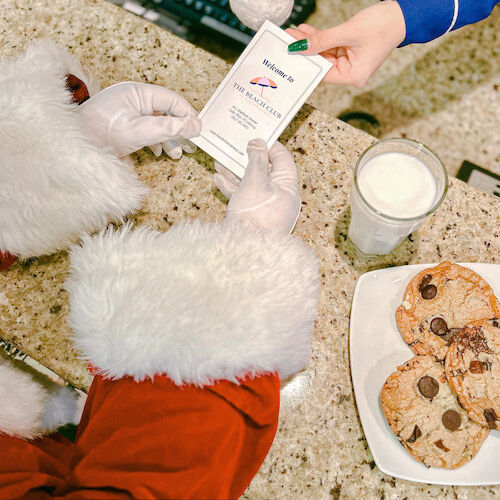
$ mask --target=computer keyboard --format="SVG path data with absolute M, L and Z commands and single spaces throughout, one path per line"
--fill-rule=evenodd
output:
M 500 176 L 471 162 L 464 160 L 458 172 L 456 177 L 461 180 L 493 196 L 500 198 Z
M 171 31 L 184 38 L 188 30 L 193 28 L 228 38 L 240 45 L 247 45 L 256 32 L 241 24 L 229 7 L 229 0 L 110 0 L 113 4 L 118 5 L 131 12 Z M 293 25 L 297 25 L 305 21 L 314 10 L 316 5 L 316 0 L 295 0 L 293 10 L 288 20 L 284 23 L 283 28 Z

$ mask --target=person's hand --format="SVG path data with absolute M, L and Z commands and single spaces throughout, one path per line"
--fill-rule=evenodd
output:
M 306 55 L 319 54 L 331 62 L 333 66 L 323 80 L 329 84 L 351 85 L 357 87 L 363 87 L 371 76 L 381 65 L 394 49 L 402 43 L 406 35 L 406 24 L 401 9 L 396 1 L 384 1 L 363 10 L 341 25 L 324 30 L 319 30 L 306 24 L 299 25 L 297 29 L 287 28 L 287 32 L 300 41 L 289 45 L 289 53 L 295 52 Z
M 160 86 L 145 83 L 123 82 L 106 88 L 76 108 L 74 112 L 80 115 L 87 132 L 97 146 L 108 149 L 121 158 L 146 146 L 150 147 L 155 155 L 160 156 L 162 149 L 173 159 L 180 158 L 183 150 L 189 153 L 196 151 L 196 146 L 186 139 L 200 134 L 202 122 L 198 119 L 196 110 L 183 98 L 174 92 Z
M 214 174 L 214 180 L 218 188 L 229 200 L 226 217 L 227 222 L 237 221 L 259 228 L 278 230 L 291 233 L 294 227 L 300 211 L 300 196 L 297 184 L 297 170 L 293 158 L 284 146 L 277 141 L 268 151 L 266 143 L 261 139 L 256 139 L 249 142 L 247 149 L 249 160 L 244 176 L 241 181 L 233 174 L 219 163 L 215 161 L 215 167 L 218 173 Z

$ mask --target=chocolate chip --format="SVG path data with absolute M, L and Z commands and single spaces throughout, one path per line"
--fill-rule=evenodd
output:
M 469 371 L 474 374 L 482 374 L 486 369 L 487 371 L 488 367 L 487 363 L 482 362 L 478 360 L 473 360 L 472 362 L 471 360 L 469 367 Z
M 431 321 L 430 325 L 431 331 L 436 335 L 441 336 L 445 335 L 448 331 L 448 327 L 446 321 L 442 318 L 435 318 Z
M 412 435 L 407 440 L 407 442 L 412 443 L 416 442 L 417 439 L 422 436 L 422 434 L 418 426 L 419 425 L 415 425 Z
M 444 451 L 447 452 L 449 451 L 449 447 L 448 449 L 443 443 L 441 439 L 439 440 L 434 442 L 434 445 Z
M 419 289 L 420 293 L 422 291 L 424 287 L 428 285 L 432 279 L 432 275 L 428 274 L 424 276 L 424 277 L 420 283 L 419 285 Z
M 419 380 L 418 384 L 418 388 L 421 394 L 425 397 L 432 399 L 438 394 L 439 390 L 439 383 L 432 377 L 428 376 L 424 376 Z
M 492 325 L 497 328 L 499 327 L 499 323 L 497 319 L 493 319 L 492 321 Z
M 422 298 L 428 300 L 432 299 L 436 296 L 437 292 L 437 288 L 436 286 L 431 284 L 432 285 L 427 285 L 423 288 L 420 290 Z
M 498 418 L 494 410 L 494 409 L 489 408 L 491 409 L 485 409 L 483 413 L 488 425 L 490 429 L 497 429 L 496 420 L 498 420 Z
M 460 427 L 461 423 L 461 417 L 459 413 L 454 410 L 447 410 L 442 416 L 442 422 L 445 428 L 451 431 L 456 431 Z

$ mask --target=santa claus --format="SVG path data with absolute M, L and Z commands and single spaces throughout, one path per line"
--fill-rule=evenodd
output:
M 109 221 L 120 222 L 126 214 L 139 208 L 147 187 L 140 182 L 132 166 L 120 158 L 147 145 L 160 154 L 162 146 L 175 158 L 193 146 L 185 139 L 199 134 L 201 125 L 194 110 L 181 96 L 158 86 L 127 82 L 99 91 L 72 56 L 50 42 L 36 44 L 16 60 L 0 61 L 0 249 L 5 267 L 14 260 L 34 257 L 70 247 L 71 268 L 65 285 L 70 297 L 70 321 L 76 345 L 95 375 L 74 443 L 53 432 L 61 424 L 76 417 L 75 399 L 64 390 L 42 384 L 21 365 L 6 359 L 0 361 L 0 498 L 142 498 L 239 498 L 264 460 L 277 430 L 280 381 L 305 367 L 308 361 L 311 337 L 317 306 L 317 260 L 299 239 L 291 236 L 300 206 L 295 163 L 285 148 L 277 143 L 269 150 L 259 138 L 248 144 L 249 165 L 241 181 L 218 164 L 215 182 L 230 200 L 224 223 L 183 222 L 163 233 L 124 224 L 119 230 L 104 229 Z

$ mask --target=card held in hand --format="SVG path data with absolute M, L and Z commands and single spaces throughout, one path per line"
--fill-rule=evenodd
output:
M 199 114 L 202 124 L 201 134 L 192 141 L 239 177 L 243 177 L 248 161 L 246 149 L 249 141 L 256 138 L 262 138 L 270 148 L 302 106 L 305 101 L 333 65 L 320 55 L 306 56 L 297 53 L 289 54 L 287 48 L 294 38 L 267 20 L 247 47 Z

